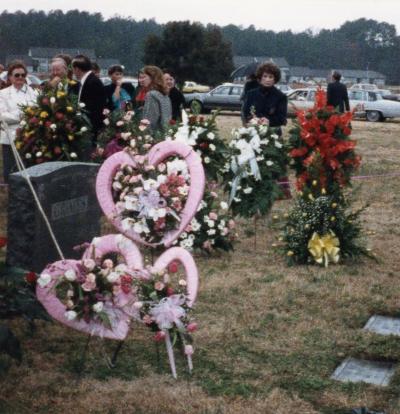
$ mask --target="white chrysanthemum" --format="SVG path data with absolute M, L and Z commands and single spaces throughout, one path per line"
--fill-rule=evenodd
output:
M 197 218 L 193 218 L 190 223 L 191 227 L 194 232 L 198 231 L 201 227 L 201 224 L 195 219 Z
M 267 160 L 266 163 L 267 166 L 272 166 L 274 164 L 273 161 L 269 160 Z
M 243 191 L 245 194 L 249 194 L 253 191 L 252 187 L 248 187 L 243 190 Z
M 107 281 L 111 283 L 113 283 L 117 282 L 120 278 L 120 274 L 117 272 L 111 272 L 107 277 Z
M 209 227 L 212 228 L 215 226 L 215 221 L 210 219 L 209 219 L 206 221 Z
M 145 191 L 149 191 L 155 189 L 156 189 L 159 187 L 159 183 L 155 180 L 153 179 L 143 180 L 143 188 Z
M 215 235 L 216 234 L 216 230 L 214 229 L 209 229 L 207 232 L 208 235 Z
M 97 313 L 101 312 L 103 310 L 104 304 L 104 303 L 100 301 L 101 302 L 98 302 L 92 306 L 93 310 Z
M 210 140 L 214 140 L 215 136 L 216 135 L 212 132 L 210 132 L 207 134 L 207 138 Z
M 66 312 L 65 311 L 65 316 L 68 321 L 72 321 L 72 320 L 76 319 L 77 315 L 77 312 L 71 310 Z
M 43 288 L 49 284 L 52 279 L 51 275 L 46 273 L 42 273 L 38 279 L 37 282 L 39 285 L 39 286 Z
M 76 279 L 76 272 L 72 269 L 70 269 L 66 271 L 64 275 L 67 280 L 70 281 L 75 281 Z

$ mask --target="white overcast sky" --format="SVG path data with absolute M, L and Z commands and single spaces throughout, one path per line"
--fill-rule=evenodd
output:
M 0 5 L 0 11 L 8 10 L 10 12 L 21 10 L 26 12 L 31 9 L 48 11 L 56 9 L 67 10 L 76 9 L 102 13 L 105 18 L 117 15 L 126 17 L 130 16 L 136 20 L 155 18 L 157 22 L 164 23 L 173 20 L 184 20 L 199 21 L 203 23 L 215 23 L 221 25 L 234 24 L 246 27 L 252 24 L 257 28 L 279 31 L 284 30 L 290 30 L 297 32 L 310 28 L 316 30 L 324 28 L 328 29 L 337 28 L 346 21 L 364 17 L 387 22 L 395 25 L 400 35 L 400 0 L 246 0 L 115 0 L 94 0 L 90 1 L 74 0 L 63 1 L 51 0 L 14 0 L 6 3 L 6 7 Z

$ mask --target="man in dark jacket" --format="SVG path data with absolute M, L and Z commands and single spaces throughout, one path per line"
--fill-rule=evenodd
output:
M 349 112 L 350 108 L 348 94 L 346 86 L 340 82 L 341 78 L 341 74 L 337 71 L 332 72 L 332 80 L 334 81 L 328 84 L 327 93 L 327 104 L 336 108 L 338 108 L 339 112 L 343 113 L 345 110 Z
M 79 82 L 77 90 L 78 98 L 78 102 L 85 104 L 84 110 L 85 109 L 90 120 L 91 121 L 94 135 L 93 144 L 95 144 L 97 135 L 103 124 L 103 111 L 106 105 L 106 101 L 103 83 L 91 72 L 92 66 L 90 59 L 83 55 L 77 55 L 72 62 L 73 73 Z

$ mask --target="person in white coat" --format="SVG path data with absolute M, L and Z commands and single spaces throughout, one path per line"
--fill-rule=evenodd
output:
M 26 66 L 21 62 L 14 62 L 9 65 L 8 70 L 8 81 L 12 84 L 4 89 L 0 90 L 0 120 L 1 124 L 0 133 L 0 143 L 2 144 L 3 164 L 3 174 L 4 180 L 7 184 L 9 176 L 15 165 L 15 160 L 11 149 L 10 140 L 15 140 L 16 131 L 20 123 L 21 111 L 20 105 L 33 104 L 36 100 L 37 92 L 26 84 L 27 71 Z

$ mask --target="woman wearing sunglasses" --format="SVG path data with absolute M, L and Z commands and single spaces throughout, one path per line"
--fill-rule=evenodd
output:
M 9 65 L 7 75 L 10 86 L 4 89 L 0 90 L 0 122 L 5 121 L 9 127 L 7 132 L 4 124 L 0 130 L 0 143 L 2 144 L 3 164 L 3 171 L 4 181 L 8 182 L 9 175 L 15 166 L 15 162 L 10 143 L 10 140 L 14 140 L 17 129 L 19 125 L 21 113 L 20 105 L 24 105 L 34 103 L 37 96 L 37 92 L 26 84 L 27 69 L 22 62 L 14 62 Z

